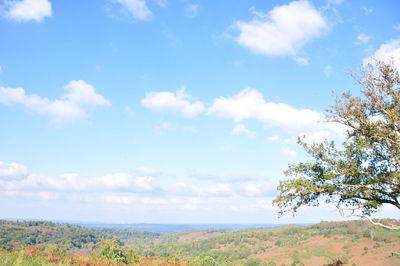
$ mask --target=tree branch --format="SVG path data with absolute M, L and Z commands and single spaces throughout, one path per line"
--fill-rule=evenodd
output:
M 338 209 L 341 216 L 345 218 L 358 217 L 363 219 L 367 219 L 371 224 L 387 229 L 392 230 L 400 230 L 400 226 L 399 225 L 389 224 L 384 224 L 378 221 L 378 222 L 373 221 L 373 219 L 369 216 L 361 214 L 357 214 L 354 212 L 360 209 L 360 207 L 354 208 L 343 208 L 338 205 L 336 205 L 337 209 Z M 345 212 L 346 210 L 351 212 L 351 214 L 345 214 Z

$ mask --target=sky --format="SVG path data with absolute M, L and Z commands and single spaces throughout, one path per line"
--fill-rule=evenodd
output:
M 199 1 L 183 0 L 103 0 L 91 1 L 69 0 L 0 0 L 0 218 L 37 219 L 124 223 L 247 223 L 260 224 L 305 223 L 342 219 L 333 206 L 303 207 L 296 216 L 288 214 L 278 218 L 278 210 L 271 202 L 277 195 L 276 185 L 286 178 L 282 172 L 291 164 L 309 159 L 296 142 L 297 135 L 306 135 L 310 142 L 343 138 L 343 128 L 323 122 L 324 111 L 334 103 L 335 95 L 347 91 L 359 96 L 361 89 L 351 76 L 372 58 L 385 61 L 391 58 L 400 66 L 400 3 L 396 0 L 373 1 L 327 0 L 280 1 L 276 0 Z M 386 206 L 377 217 L 400 218 L 398 211 Z

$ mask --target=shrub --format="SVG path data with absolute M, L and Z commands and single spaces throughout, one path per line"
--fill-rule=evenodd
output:
M 102 241 L 100 244 L 101 248 L 100 249 L 99 255 L 101 258 L 105 258 L 110 259 L 117 262 L 128 263 L 128 260 L 126 255 L 124 251 L 117 241 L 115 240 L 110 240 L 106 241 Z

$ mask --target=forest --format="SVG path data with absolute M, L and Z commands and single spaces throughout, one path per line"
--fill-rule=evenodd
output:
M 91 228 L 68 224 L 43 221 L 13 221 L 1 220 L 0 225 L 0 265 L 192 265 L 200 266 L 217 265 L 244 265 L 248 266 L 301 265 L 400 265 L 400 231 L 376 227 L 367 221 L 361 220 L 338 222 L 323 222 L 306 226 L 292 225 L 231 230 L 225 229 L 189 230 L 170 233 L 139 231 L 127 228 Z M 400 225 L 400 220 L 385 220 L 380 222 Z

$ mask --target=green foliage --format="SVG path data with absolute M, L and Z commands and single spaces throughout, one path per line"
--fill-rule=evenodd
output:
M 126 258 L 128 262 L 128 263 L 133 264 L 135 264 L 140 262 L 140 256 L 138 252 L 132 249 L 127 249 L 125 253 Z
M 200 258 L 201 257 L 197 257 L 194 262 L 194 265 L 199 266 L 216 266 L 218 265 L 214 258 L 209 256 L 207 256 Z
M 99 255 L 100 257 L 110 259 L 117 262 L 128 263 L 128 260 L 126 255 L 124 251 L 120 245 L 116 240 L 109 240 L 105 241 L 100 242 L 100 248 Z
M 113 239 L 111 240 L 105 240 L 101 242 L 100 243 L 100 249 L 98 253 L 98 257 L 105 259 L 109 259 L 113 261 L 128 264 L 135 264 L 140 262 L 140 255 L 134 250 L 129 248 L 123 247 L 120 244 L 117 240 Z
M 45 265 L 49 265 L 49 264 L 45 259 L 44 257 L 39 257 L 29 256 L 25 255 L 23 251 L 19 251 L 21 252 L 16 252 L 12 253 L 8 252 L 9 253 L 1 252 L 0 253 L 0 259 L 1 257 L 0 264 L 1 266 L 20 265 L 28 266 Z
M 364 69 L 362 76 L 357 79 L 364 88 L 362 97 L 357 97 L 345 92 L 337 100 L 335 105 L 328 112 L 328 121 L 337 127 L 341 126 L 347 129 L 346 140 L 339 148 L 333 141 L 325 140 L 323 143 L 309 144 L 303 139 L 299 138 L 299 143 L 312 158 L 312 161 L 291 165 L 284 175 L 292 179 L 282 181 L 278 187 L 280 194 L 273 202 L 281 209 L 280 213 L 291 211 L 296 212 L 299 207 L 304 205 L 313 206 L 318 206 L 321 198 L 328 202 L 335 203 L 337 207 L 355 209 L 360 210 L 362 215 L 369 215 L 377 210 L 384 204 L 390 204 L 400 209 L 399 197 L 400 191 L 400 76 L 393 65 L 377 62 L 376 65 L 370 65 Z M 350 214 L 354 214 L 353 210 Z
M 257 258 L 252 258 L 248 260 L 247 259 L 246 266 L 257 266 L 262 265 L 262 260 L 261 260 Z

